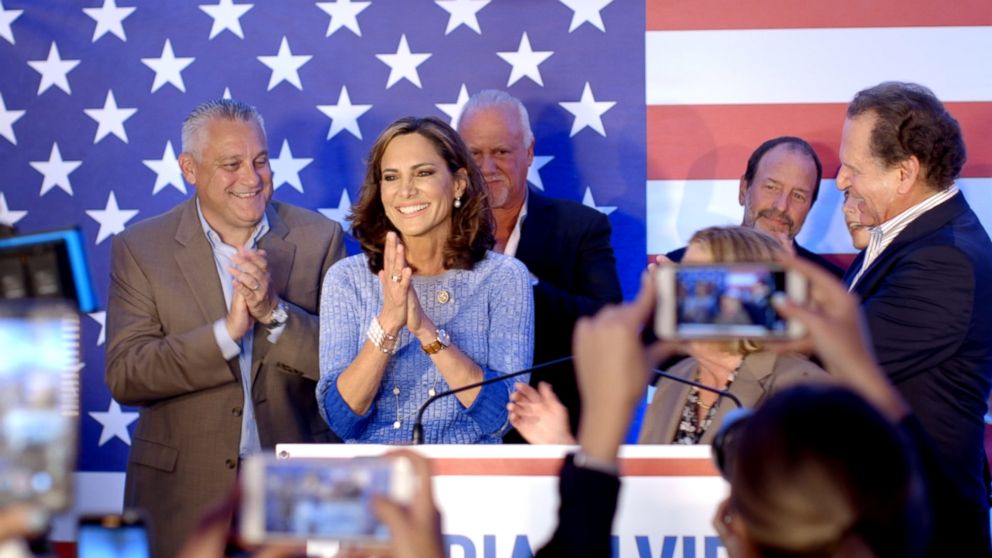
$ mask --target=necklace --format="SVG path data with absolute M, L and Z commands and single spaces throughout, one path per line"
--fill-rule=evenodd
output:
M 699 388 L 691 387 L 685 404 L 683 408 L 682 415 L 675 437 L 674 444 L 698 444 L 716 416 L 719 398 L 712 403 L 708 404 L 701 401 Z M 741 362 L 730 374 L 723 390 L 730 389 L 743 363 L 743 358 Z M 697 366 L 695 380 L 700 381 L 700 372 Z M 700 408 L 703 412 L 703 417 L 698 416 Z
M 400 400 L 401 390 L 399 386 L 394 384 L 392 391 L 394 397 L 396 408 L 396 419 L 393 423 L 393 428 L 397 430 L 402 427 L 402 422 L 410 418 L 416 411 L 409 413 L 402 417 L 401 416 L 401 405 Z M 436 388 L 438 380 L 438 376 L 435 376 L 433 383 L 427 392 L 428 399 L 435 396 L 437 393 Z

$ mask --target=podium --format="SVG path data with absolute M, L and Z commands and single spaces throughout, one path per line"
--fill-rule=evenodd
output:
M 442 531 L 448 556 L 452 558 L 529 558 L 552 534 L 557 521 L 558 498 L 558 473 L 565 455 L 577 448 L 571 446 L 485 445 L 428 445 L 411 447 L 432 461 L 435 500 L 442 514 Z M 621 447 L 620 455 L 622 485 L 618 509 L 613 526 L 614 556 L 627 557 L 715 558 L 727 555 L 710 523 L 717 504 L 728 494 L 728 486 L 719 475 L 711 460 L 709 446 L 633 445 Z M 275 453 L 283 458 L 347 457 L 382 455 L 394 446 L 338 444 L 279 444 Z

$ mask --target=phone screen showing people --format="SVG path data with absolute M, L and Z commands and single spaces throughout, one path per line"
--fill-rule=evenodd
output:
M 805 298 L 805 288 L 801 278 L 773 264 L 713 264 L 699 265 L 667 266 L 659 271 L 659 333 L 666 337 L 688 339 L 711 338 L 777 338 L 796 337 L 801 333 L 799 324 L 790 322 L 781 317 L 772 304 L 773 297 L 780 294 L 797 301 Z
M 378 496 L 395 500 L 409 474 L 402 469 L 408 465 L 407 461 L 385 458 L 319 459 L 295 459 L 283 460 L 262 456 L 248 462 L 242 479 L 243 496 L 242 532 L 248 540 L 259 541 L 299 540 L 375 541 L 386 542 L 389 538 L 388 529 L 376 517 L 372 507 L 373 499 Z
M 71 472 L 75 462 L 78 415 L 78 353 L 79 319 L 74 309 L 57 303 L 35 303 L 4 301 L 0 307 L 0 433 L 0 506 L 16 502 L 29 502 L 51 510 L 61 510 L 69 504 L 71 497 Z

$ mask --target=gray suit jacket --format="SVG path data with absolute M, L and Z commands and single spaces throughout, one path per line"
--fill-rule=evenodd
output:
M 106 383 L 119 403 L 141 407 L 128 459 L 124 506 L 141 508 L 148 514 L 154 557 L 170 557 L 177 552 L 204 512 L 227 496 L 235 483 L 238 468 L 243 394 L 237 358 L 225 361 L 215 340 L 211 325 L 228 313 L 213 256 L 192 199 L 163 214 L 130 227 L 113 240 L 107 322 Z M 322 279 L 327 268 L 344 255 L 342 227 L 311 211 L 273 202 L 267 210 L 270 229 L 257 245 L 266 251 L 275 291 L 289 305 L 289 318 L 277 344 L 269 343 L 265 326 L 256 325 L 252 363 L 252 393 L 261 445 L 268 449 L 281 442 L 329 442 L 337 440 L 318 413 L 314 392 L 319 375 L 317 310 Z
M 822 381 L 828 376 L 824 370 L 801 355 L 785 353 L 781 354 L 765 351 L 759 351 L 746 356 L 729 391 L 740 399 L 745 407 L 756 407 L 774 392 L 799 383 L 811 381 Z M 671 444 L 674 440 L 691 387 L 662 377 L 644 417 L 638 444 Z M 725 416 L 735 405 L 729 398 L 721 397 L 713 421 L 700 440 L 701 444 L 710 444 Z M 686 379 L 695 379 L 698 367 L 696 359 L 688 358 L 676 364 L 667 372 Z

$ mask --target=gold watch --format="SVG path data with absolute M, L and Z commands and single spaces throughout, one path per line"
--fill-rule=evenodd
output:
M 431 343 L 421 346 L 424 352 L 429 355 L 435 354 L 450 346 L 451 342 L 450 336 L 448 334 L 444 329 L 437 329 L 437 337 L 435 341 Z

